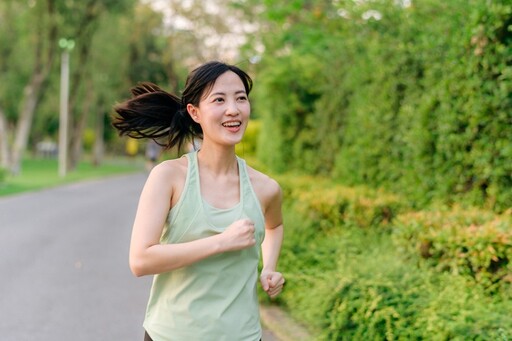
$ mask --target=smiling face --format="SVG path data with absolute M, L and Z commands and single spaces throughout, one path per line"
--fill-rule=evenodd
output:
M 205 94 L 204 92 L 198 107 L 191 104 L 187 104 L 187 110 L 193 120 L 201 125 L 203 132 L 203 143 L 213 142 L 219 144 L 233 146 L 241 141 L 249 120 L 250 112 L 250 104 L 246 90 L 242 81 L 238 75 L 231 71 L 227 71 L 218 77 L 212 87 Z

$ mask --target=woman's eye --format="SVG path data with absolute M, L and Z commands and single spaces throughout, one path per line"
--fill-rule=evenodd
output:
M 241 101 L 246 101 L 247 99 L 247 97 L 245 96 L 242 96 L 238 97 L 238 100 Z
M 222 98 L 216 98 L 215 97 L 214 102 L 220 103 L 224 101 L 224 99 Z

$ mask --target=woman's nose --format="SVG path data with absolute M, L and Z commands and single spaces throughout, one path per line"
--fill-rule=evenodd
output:
M 229 101 L 228 103 L 227 112 L 225 112 L 229 115 L 233 115 L 234 116 L 239 114 L 240 112 L 238 105 L 236 102 L 237 101 Z

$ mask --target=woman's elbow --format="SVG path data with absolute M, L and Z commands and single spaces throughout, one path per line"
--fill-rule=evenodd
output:
M 133 275 L 137 277 L 141 277 L 148 274 L 145 264 L 142 260 L 136 257 L 130 256 L 129 262 L 129 266 L 131 271 Z

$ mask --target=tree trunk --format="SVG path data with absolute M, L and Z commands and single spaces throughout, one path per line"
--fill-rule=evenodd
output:
M 0 108 L 0 168 L 8 168 L 9 166 L 9 161 L 10 159 L 8 143 L 7 126 L 7 120 L 5 116 L 4 112 L 2 108 Z
M 88 116 L 94 95 L 92 85 L 87 86 L 85 103 L 82 111 L 76 111 L 76 105 L 79 95 L 79 86 L 85 76 L 83 69 L 85 68 L 90 57 L 93 37 L 96 28 L 100 12 L 98 8 L 100 1 L 91 1 L 87 6 L 84 19 L 80 25 L 78 25 L 79 29 L 76 36 L 80 39 L 81 43 L 79 46 L 77 65 L 82 69 L 74 73 L 71 85 L 70 107 L 71 113 L 77 113 L 70 116 L 71 138 L 69 142 L 69 170 L 75 170 L 82 155 L 83 137 L 83 133 L 86 126 Z
M 69 170 L 75 170 L 82 155 L 83 139 L 83 134 L 94 99 L 94 89 L 91 83 L 91 77 L 87 79 L 85 98 L 83 102 L 82 110 L 76 110 L 78 95 L 78 88 L 82 81 L 85 72 L 76 72 L 73 78 L 73 90 L 70 102 L 70 108 L 72 108 L 72 112 L 79 112 L 75 115 L 70 115 L 71 138 L 69 142 L 70 147 L 69 150 L 70 154 L 68 159 L 69 161 Z M 86 64 L 90 54 L 90 41 L 92 35 L 87 39 L 88 43 L 82 45 L 79 55 L 79 62 L 82 66 Z
M 83 132 L 84 132 L 88 116 L 88 113 L 90 109 L 90 105 L 89 100 L 86 100 L 81 114 L 78 119 L 73 126 L 72 134 L 73 138 L 71 141 L 71 145 L 70 152 L 71 150 L 70 159 L 70 169 L 72 170 L 76 169 L 76 167 L 81 158 L 83 147 Z
M 38 68 L 34 73 L 30 82 L 25 88 L 24 91 L 22 106 L 17 123 L 14 142 L 12 148 L 10 171 L 14 175 L 18 175 L 21 170 L 21 162 L 23 154 L 26 149 L 32 124 L 35 109 L 37 105 L 43 82 L 47 76 L 47 73 L 42 68 Z
M 48 31 L 48 36 L 44 36 L 43 19 L 37 23 L 38 31 L 35 52 L 36 58 L 32 75 L 30 81 L 25 87 L 21 104 L 21 109 L 16 126 L 14 142 L 12 148 L 10 162 L 10 170 L 13 175 L 19 174 L 21 170 L 21 162 L 23 154 L 27 146 L 35 110 L 45 88 L 46 81 L 52 66 L 56 48 L 55 44 L 57 35 L 57 29 L 55 17 L 55 8 L 53 0 L 48 0 L 46 9 L 50 24 Z M 47 39 L 50 43 L 45 45 Z
M 95 137 L 93 151 L 92 163 L 94 166 L 98 166 L 102 164 L 104 153 L 104 112 L 101 110 L 97 110 L 95 129 Z

